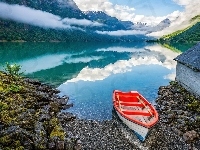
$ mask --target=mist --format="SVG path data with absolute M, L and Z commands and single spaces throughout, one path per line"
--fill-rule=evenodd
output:
M 102 26 L 102 24 L 84 19 L 66 18 L 62 19 L 61 17 L 44 11 L 38 10 L 32 8 L 26 7 L 22 5 L 11 5 L 1 2 L 0 3 L 0 18 L 2 18 L 8 20 L 12 20 L 17 22 L 24 23 L 45 28 L 50 28 L 69 29 L 76 29 L 83 30 L 80 28 L 75 27 L 72 25 L 87 26 Z
M 184 29 L 193 23 L 189 20 L 194 17 L 200 14 L 200 8 L 199 10 L 200 5 L 200 1 L 188 0 L 187 1 L 183 0 L 174 0 L 176 3 L 185 7 L 185 10 L 182 12 L 180 12 L 175 15 L 173 15 L 177 18 L 173 21 L 172 22 L 170 26 L 159 32 L 154 32 L 148 35 L 151 35 L 149 36 L 159 37 L 175 32 L 175 31 Z
M 134 30 L 119 30 L 115 31 L 96 31 L 96 33 L 101 34 L 106 34 L 112 36 L 120 36 L 135 35 L 145 35 L 146 33 L 146 31 Z

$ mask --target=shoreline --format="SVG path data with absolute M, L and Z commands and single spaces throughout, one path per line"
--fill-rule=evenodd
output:
M 156 100 L 157 108 L 160 118 L 159 122 L 153 127 L 145 142 L 141 143 L 136 137 L 131 130 L 124 125 L 118 118 L 114 111 L 112 120 L 101 121 L 79 119 L 71 113 L 67 112 L 62 112 L 62 109 L 66 109 L 73 106 L 73 104 L 68 104 L 68 96 L 60 97 L 56 94 L 60 93 L 58 90 L 40 82 L 28 78 L 20 79 L 22 78 L 16 79 L 6 73 L 0 72 L 0 109 L 1 113 L 0 117 L 0 149 L 8 148 L 13 149 L 19 148 L 24 149 L 73 149 L 77 150 L 84 149 L 133 149 L 137 150 L 142 149 L 158 149 L 162 148 L 166 149 L 197 150 L 200 148 L 200 122 L 198 106 L 189 105 L 196 101 L 196 98 L 191 95 L 176 82 L 172 82 L 167 86 L 161 86 L 158 90 L 158 97 Z M 197 111 L 193 110 L 197 107 Z

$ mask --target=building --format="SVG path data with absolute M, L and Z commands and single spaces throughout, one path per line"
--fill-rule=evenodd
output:
M 189 49 L 185 52 L 181 54 L 174 59 L 175 60 L 177 61 L 176 72 L 176 80 L 187 90 L 197 96 L 200 97 L 200 41 L 198 44 L 193 47 Z

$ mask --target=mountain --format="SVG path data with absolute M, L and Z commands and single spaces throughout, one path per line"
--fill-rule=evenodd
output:
M 88 18 L 92 21 L 95 21 L 103 24 L 106 25 L 99 30 L 108 31 L 124 30 L 128 30 L 127 29 L 116 17 L 112 17 L 101 11 L 88 11 L 84 12 L 85 16 L 86 14 Z
M 189 26 L 185 28 L 174 32 L 170 34 L 166 35 L 165 35 L 158 40 L 164 42 L 187 42 L 185 43 L 190 42 L 196 42 L 200 41 L 200 15 L 198 15 L 190 19 L 190 25 L 187 25 Z
M 16 4 L 25 6 L 36 9 L 36 10 L 40 10 L 51 13 L 55 15 L 57 15 L 61 17 L 62 18 L 68 17 L 69 18 L 73 18 L 82 19 L 87 18 L 85 14 L 80 10 L 73 0 L 1 0 L 1 2 L 4 2 L 10 4 Z
M 130 21 L 120 21 L 123 26 L 128 30 L 132 30 L 134 25 L 134 23 Z
M 128 24 L 132 24 L 129 22 L 123 22 L 102 12 L 91 12 L 83 13 L 76 5 L 73 0 L 3 0 L 0 3 L 1 6 L 3 1 L 4 9 L 6 4 L 7 9 L 5 9 L 9 14 L 7 18 L 5 16 L 5 12 L 0 11 L 0 41 L 35 41 L 33 42 L 42 41 L 52 41 L 56 42 L 61 41 L 114 41 L 112 42 L 121 41 L 135 41 L 147 39 L 146 35 L 128 35 L 118 36 L 115 32 L 115 35 L 110 34 L 109 35 L 110 31 L 125 30 L 129 29 Z M 14 13 L 9 7 L 15 8 Z M 18 4 L 16 5 L 11 5 L 7 6 L 7 4 Z M 96 31 L 108 31 L 100 33 Z M 30 14 L 26 12 L 31 10 Z M 24 20 L 21 18 L 25 17 Z
M 166 19 L 165 19 L 159 23 L 159 24 L 154 27 L 153 28 L 153 32 L 161 31 L 162 30 L 170 26 L 171 22 L 167 17 Z
M 139 30 L 146 31 L 148 33 L 157 32 L 162 30 L 165 29 L 165 28 L 170 26 L 171 22 L 168 18 L 165 19 L 160 22 L 160 23 L 155 26 L 146 25 L 148 24 L 146 23 L 136 22 L 138 23 L 133 26 L 133 27 L 135 30 Z

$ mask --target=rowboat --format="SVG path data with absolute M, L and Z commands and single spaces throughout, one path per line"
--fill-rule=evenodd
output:
M 140 93 L 136 91 L 124 92 L 118 90 L 114 90 L 113 93 L 113 104 L 117 114 L 122 121 L 132 130 L 134 131 L 136 135 L 141 141 L 145 141 L 146 138 L 150 130 L 158 121 L 158 114 L 156 110 Z

